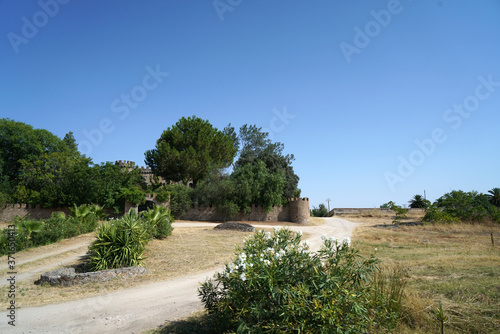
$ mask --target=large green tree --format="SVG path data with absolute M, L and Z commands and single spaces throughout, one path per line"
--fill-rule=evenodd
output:
M 79 155 L 74 144 L 74 140 L 72 133 L 68 133 L 63 141 L 50 132 L 44 129 L 35 129 L 30 125 L 12 120 L 8 119 L 0 119 L 0 160 L 2 160 L 2 173 L 8 177 L 11 183 L 15 184 L 20 172 L 22 161 L 29 162 L 33 162 L 38 159 L 41 155 L 57 152 L 64 152 L 73 155 Z
M 229 126 L 221 132 L 207 121 L 194 116 L 187 118 L 183 117 L 175 124 L 163 132 L 157 141 L 154 149 L 145 152 L 145 162 L 153 171 L 157 175 L 161 176 L 167 180 L 175 182 L 182 181 L 186 183 L 191 180 L 196 188 L 197 183 L 209 175 L 212 170 L 230 167 L 237 152 L 237 144 L 234 138 L 234 129 Z
M 249 164 L 255 164 L 260 161 L 263 161 L 270 174 L 282 173 L 284 178 L 284 184 L 282 196 L 282 202 L 286 203 L 289 198 L 298 197 L 300 191 L 298 187 L 299 178 L 295 173 L 291 163 L 295 160 L 293 154 L 284 155 L 284 145 L 278 141 L 274 143 L 268 138 L 269 134 L 258 127 L 254 125 L 245 125 L 240 128 L 239 143 L 241 149 L 238 160 L 235 165 L 235 170 Z

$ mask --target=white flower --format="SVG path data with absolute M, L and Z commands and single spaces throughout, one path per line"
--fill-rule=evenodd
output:
M 327 238 L 327 235 L 326 234 L 322 234 L 321 237 L 321 238 L 324 242 Z
M 267 240 L 271 239 L 271 233 L 269 232 L 265 232 L 265 239 Z
M 245 273 L 243 273 L 240 275 L 240 279 L 243 281 L 247 280 L 246 279 L 246 277 Z
M 344 237 L 342 241 L 342 243 L 348 245 L 346 246 L 350 246 L 351 242 L 350 238 L 348 237 Z
M 265 261 L 264 259 L 264 264 L 269 266 L 271 263 L 270 261 L 266 259 Z
M 379 250 L 377 249 L 379 248 L 375 248 L 375 251 Z
M 300 236 L 304 235 L 303 234 L 301 230 L 300 230 L 296 233 Z
M 239 256 L 240 261 L 245 261 L 247 257 L 245 253 L 243 251 Z

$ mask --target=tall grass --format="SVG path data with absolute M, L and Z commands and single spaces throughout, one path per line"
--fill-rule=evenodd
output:
M 409 269 L 405 280 L 407 287 L 401 303 L 401 318 L 395 333 L 437 333 L 441 331 L 441 322 L 435 315 L 442 302 L 443 316 L 447 317 L 444 327 L 446 333 L 500 333 L 500 287 L 497 280 L 500 275 L 500 247 L 492 245 L 490 233 L 500 236 L 500 226 L 492 225 L 452 224 L 454 225 L 436 225 L 388 227 L 364 227 L 355 232 L 356 245 L 362 253 L 369 254 L 377 248 L 376 255 L 381 261 L 383 270 L 392 270 L 399 267 Z

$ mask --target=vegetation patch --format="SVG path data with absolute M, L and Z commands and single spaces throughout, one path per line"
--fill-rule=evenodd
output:
M 500 290 L 498 284 L 498 278 L 500 274 L 500 247 L 492 245 L 491 233 L 497 238 L 500 236 L 500 227 L 496 224 L 461 224 L 441 225 L 400 226 L 396 228 L 382 225 L 358 228 L 355 232 L 355 244 L 363 254 L 370 254 L 374 252 L 381 261 L 381 269 L 392 270 L 405 267 L 408 273 L 406 280 L 407 287 L 402 304 L 403 312 L 395 332 L 400 333 L 428 333 L 440 332 L 442 324 L 446 333 L 500 333 Z
M 226 333 L 240 332 L 265 333 L 295 332 L 300 333 L 324 333 L 328 332 L 353 333 L 390 331 L 394 326 L 397 319 L 402 288 L 397 275 L 391 275 L 393 284 L 385 284 L 385 277 L 375 278 L 377 260 L 372 257 L 362 258 L 354 248 L 350 246 L 350 240 L 346 239 L 340 241 L 324 236 L 322 248 L 316 253 L 310 252 L 307 243 L 301 244 L 301 234 L 296 234 L 287 229 L 276 229 L 274 233 L 260 231 L 244 241 L 244 246 L 237 247 L 236 258 L 212 279 L 208 279 L 199 289 L 199 294 L 208 312 L 209 332 Z

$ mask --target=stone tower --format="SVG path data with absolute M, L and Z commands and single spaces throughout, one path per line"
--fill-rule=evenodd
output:
M 290 221 L 296 223 L 305 225 L 309 224 L 310 212 L 309 198 L 291 198 L 289 201 L 289 217 Z

